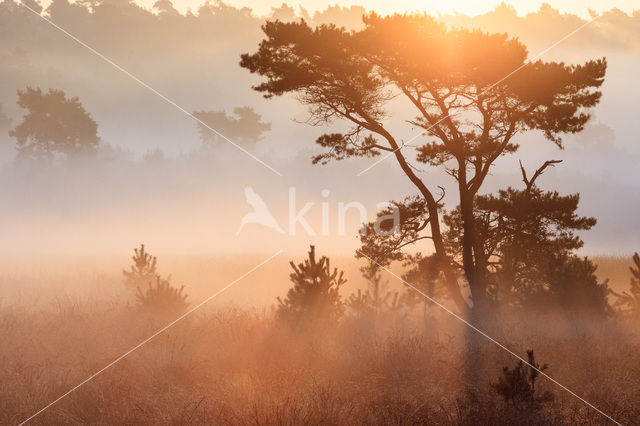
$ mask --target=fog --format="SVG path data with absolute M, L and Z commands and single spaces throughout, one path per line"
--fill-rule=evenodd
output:
M 455 169 L 416 161 L 417 147 L 439 137 L 410 121 L 418 111 L 396 86 L 388 95 L 371 88 L 370 99 L 384 98 L 381 123 L 393 134 L 411 165 L 403 172 L 393 156 L 366 157 L 335 144 L 328 152 L 349 157 L 323 164 L 313 158 L 328 151 L 315 142 L 321 135 L 349 131 L 344 119 L 325 123 L 304 106 L 306 92 L 270 88 L 263 97 L 254 87 L 282 75 L 305 87 L 303 68 L 319 56 L 328 63 L 317 80 L 328 86 L 348 82 L 337 97 L 353 95 L 350 80 L 362 77 L 336 58 L 350 49 L 366 53 L 358 39 L 339 53 L 323 39 L 290 69 L 286 49 L 309 42 L 307 32 L 272 51 L 254 75 L 240 57 L 274 41 L 261 28 L 267 20 L 329 24 L 355 31 L 364 28 L 363 15 L 387 6 L 269 5 L 214 1 L 198 5 L 162 0 L 150 4 L 125 0 L 0 2 L 0 273 L 0 423 L 179 424 L 588 424 L 631 423 L 640 418 L 638 365 L 640 302 L 640 238 L 640 148 L 637 143 L 637 70 L 640 65 L 640 11 L 599 8 L 588 16 L 562 12 L 545 3 L 530 13 L 532 1 L 515 8 L 504 3 L 485 13 L 437 13 L 451 38 L 468 48 L 458 27 L 509 34 L 527 46 L 529 59 L 579 64 L 604 58 L 586 71 L 562 68 L 572 80 L 557 90 L 593 115 L 582 129 L 562 136 L 562 149 L 547 138 L 581 119 L 539 103 L 529 119 L 548 131 L 525 131 L 512 138 L 519 150 L 496 158 L 479 193 L 471 195 L 471 211 L 455 210 L 473 181 L 459 185 Z M 509 119 L 516 101 L 537 103 L 514 84 L 495 117 L 497 134 Z M 391 234 L 376 225 L 391 200 L 399 202 Z M 423 15 L 417 25 L 407 17 L 401 24 L 413 30 L 438 29 Z M 439 199 L 431 205 L 415 180 L 422 181 Z M 466 168 L 493 157 L 467 153 Z M 377 231 L 369 240 L 360 231 L 366 222 Z M 463 88 L 478 87 L 473 68 Z M 437 237 L 431 224 L 442 222 L 443 235 Z M 506 62 L 518 56 L 502 46 Z M 461 72 L 453 66 L 444 79 Z M 585 73 L 584 92 L 576 88 Z M 477 136 L 468 132 L 470 147 Z
M 239 55 L 252 49 L 260 39 L 262 18 L 222 3 L 208 4 L 183 16 L 162 2 L 152 12 L 121 0 L 92 4 L 92 12 L 80 5 L 54 0 L 46 11 L 51 20 L 189 112 L 217 111 L 218 121 L 210 124 L 282 174 L 278 176 L 222 138 L 203 139 L 196 121 L 21 6 L 7 0 L 0 4 L 2 43 L 0 50 L 0 99 L 1 177 L 3 254 L 73 252 L 79 248 L 93 254 L 120 254 L 143 240 L 160 251 L 203 253 L 237 252 L 247 250 L 264 252 L 281 247 L 303 249 L 310 239 L 347 255 L 357 246 L 358 214 L 347 219 L 348 232 L 336 239 L 311 238 L 302 229 L 292 238 L 253 226 L 247 234 L 234 235 L 241 218 L 250 208 L 244 201 L 244 187 L 251 186 L 263 197 L 281 223 L 288 222 L 288 189 L 295 186 L 300 202 L 316 202 L 307 216 L 315 229 L 321 228 L 320 204 L 326 200 L 334 213 L 339 202 L 359 201 L 367 207 L 369 218 L 375 214 L 375 204 L 403 195 L 413 192 L 392 162 L 386 160 L 358 178 L 356 174 L 375 162 L 364 158 L 330 166 L 311 165 L 315 138 L 327 130 L 304 124 L 308 113 L 289 97 L 266 100 L 250 89 L 257 79 L 238 67 Z M 631 71 L 638 66 L 640 43 L 639 16 L 612 10 L 542 55 L 542 59 L 575 62 L 606 56 L 610 66 L 595 117 L 584 132 L 566 138 L 564 152 L 535 134 L 520 136 L 522 148 L 516 155 L 500 159 L 487 185 L 487 191 L 514 184 L 519 176 L 518 158 L 531 169 L 546 159 L 563 159 L 563 165 L 544 176 L 542 182 L 563 192 L 582 193 L 581 212 L 599 218 L 596 228 L 585 235 L 585 253 L 630 253 L 639 237 L 633 212 L 639 207 L 637 162 L 640 154 L 634 130 L 635 104 L 640 94 Z M 15 165 L 14 141 L 7 132 L 20 121 L 24 111 L 16 105 L 16 90 L 29 86 L 62 89 L 70 96 L 76 96 L 98 124 L 102 147 L 96 162 L 72 168 L 59 167 L 54 170 L 28 170 Z M 490 31 L 504 31 L 523 40 L 532 57 L 587 21 L 545 6 L 537 12 L 519 16 L 506 5 L 481 16 L 443 15 L 440 19 L 452 26 L 478 27 Z M 333 8 L 303 16 L 313 24 L 331 22 L 357 28 L 363 8 Z M 417 131 L 402 120 L 406 106 L 400 105 L 388 122 L 409 140 Z M 249 108 L 257 115 L 248 118 L 264 127 L 254 129 L 234 115 Z M 280 19 L 298 19 L 298 10 L 282 8 L 272 11 Z M 433 172 L 433 183 L 451 188 L 451 179 Z M 327 188 L 331 195 L 326 199 L 319 194 Z M 337 217 L 330 222 L 335 237 Z

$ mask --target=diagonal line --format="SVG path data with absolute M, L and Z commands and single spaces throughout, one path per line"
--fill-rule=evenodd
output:
M 55 23 L 27 5 L 20 0 L 19 4 L 33 13 L 61 32 L 105 61 L 150 91 L 188 116 L 192 118 L 202 125 L 238 149 L 264 166 L 277 175 L 282 177 L 284 175 L 227 137 L 198 118 L 181 106 L 146 83 L 113 61 Z
M 23 425 L 30 421 L 43 412 L 60 401 L 79 388 L 135 351 L 189 315 L 217 296 L 224 292 L 235 284 L 255 271 L 282 253 L 284 250 L 280 250 L 264 261 L 263 261 L 236 279 L 183 314 L 176 319 L 147 338 L 111 362 L 59 397 L 20 423 L 19 426 Z
M 417 288 L 390 270 L 359 250 L 355 251 L 363 256 L 393 276 L 440 308 L 478 333 L 508 353 L 532 368 L 552 382 L 578 399 L 591 408 L 617 425 L 622 426 L 620 423 L 580 396 L 535 366 L 531 364 L 523 358 L 515 353 L 505 346 L 463 318 Z
M 517 68 L 499 80 L 482 90 L 477 96 L 478 98 L 502 82 L 539 58 L 549 51 L 587 26 L 602 16 L 603 15 L 598 15 L 567 34 L 557 41 L 526 61 Z M 451 116 L 451 114 L 447 114 L 423 131 L 415 135 L 396 149 L 389 153 L 360 172 L 356 176 L 358 177 L 365 173 L 397 152 L 419 137 L 425 134 L 431 129 L 443 121 Z

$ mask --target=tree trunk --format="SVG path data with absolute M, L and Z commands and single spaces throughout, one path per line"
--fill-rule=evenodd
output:
M 463 269 L 468 282 L 473 303 L 473 310 L 477 313 L 486 309 L 488 303 L 487 292 L 486 267 L 485 254 L 482 247 L 482 242 L 478 236 L 475 224 L 474 207 L 474 201 L 475 195 L 468 187 L 466 180 L 466 169 L 462 164 L 459 168 L 458 178 L 459 186 L 460 207 L 462 222 L 462 247 Z
M 401 168 L 405 174 L 418 189 L 426 202 L 429 215 L 429 223 L 431 232 L 431 236 L 438 262 L 445 276 L 445 283 L 449 292 L 450 296 L 463 317 L 469 316 L 469 306 L 464 298 L 449 256 L 446 251 L 440 227 L 438 204 L 430 190 L 426 186 L 422 180 L 416 175 L 402 154 L 394 138 L 385 129 L 380 126 L 376 131 L 380 134 L 385 137 L 394 151 L 395 156 Z
M 433 243 L 438 263 L 445 276 L 445 282 L 450 296 L 456 305 L 461 314 L 465 317 L 469 314 L 469 306 L 463 297 L 459 283 L 452 265 L 451 259 L 446 251 L 440 226 L 438 204 L 432 194 L 424 184 L 413 172 L 402 155 L 396 152 L 396 156 L 404 172 L 420 191 L 426 201 L 427 207 L 429 214 L 429 224 Z

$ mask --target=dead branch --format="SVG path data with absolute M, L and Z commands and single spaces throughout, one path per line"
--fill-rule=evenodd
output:
M 522 174 L 523 180 L 526 186 L 526 190 L 529 192 L 534 185 L 537 178 L 543 174 L 544 170 L 548 167 L 553 167 L 554 165 L 562 162 L 562 160 L 547 160 L 542 166 L 537 169 L 531 179 L 528 179 L 526 171 L 521 161 L 519 161 Z

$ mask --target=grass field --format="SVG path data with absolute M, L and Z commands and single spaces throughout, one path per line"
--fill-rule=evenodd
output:
M 418 424 L 430 423 L 447 424 L 608 424 L 605 417 L 545 378 L 538 379 L 539 392 L 551 392 L 554 400 L 537 409 L 522 409 L 505 402 L 492 388 L 504 366 L 514 366 L 518 360 L 483 337 L 474 352 L 466 345 L 469 329 L 435 307 L 420 312 L 392 311 L 376 317 L 347 315 L 337 324 L 327 323 L 310 330 L 294 330 L 275 318 L 271 309 L 242 307 L 230 300 L 201 309 L 174 325 L 31 420 L 36 424 Z M 5 304 L 0 311 L 0 424 L 16 424 L 25 420 L 173 320 L 169 317 L 142 313 L 122 289 L 116 275 L 88 284 L 98 288 L 113 278 L 114 296 L 61 297 L 54 301 L 30 306 L 21 303 Z M 538 362 L 550 365 L 546 373 L 622 424 L 637 424 L 640 414 L 640 331 L 636 325 L 614 319 L 598 320 L 551 312 L 533 315 L 497 314 L 486 331 L 493 337 L 523 358 L 527 349 L 534 349 Z M 610 273 L 624 283 L 625 259 L 598 259 L 601 273 Z

